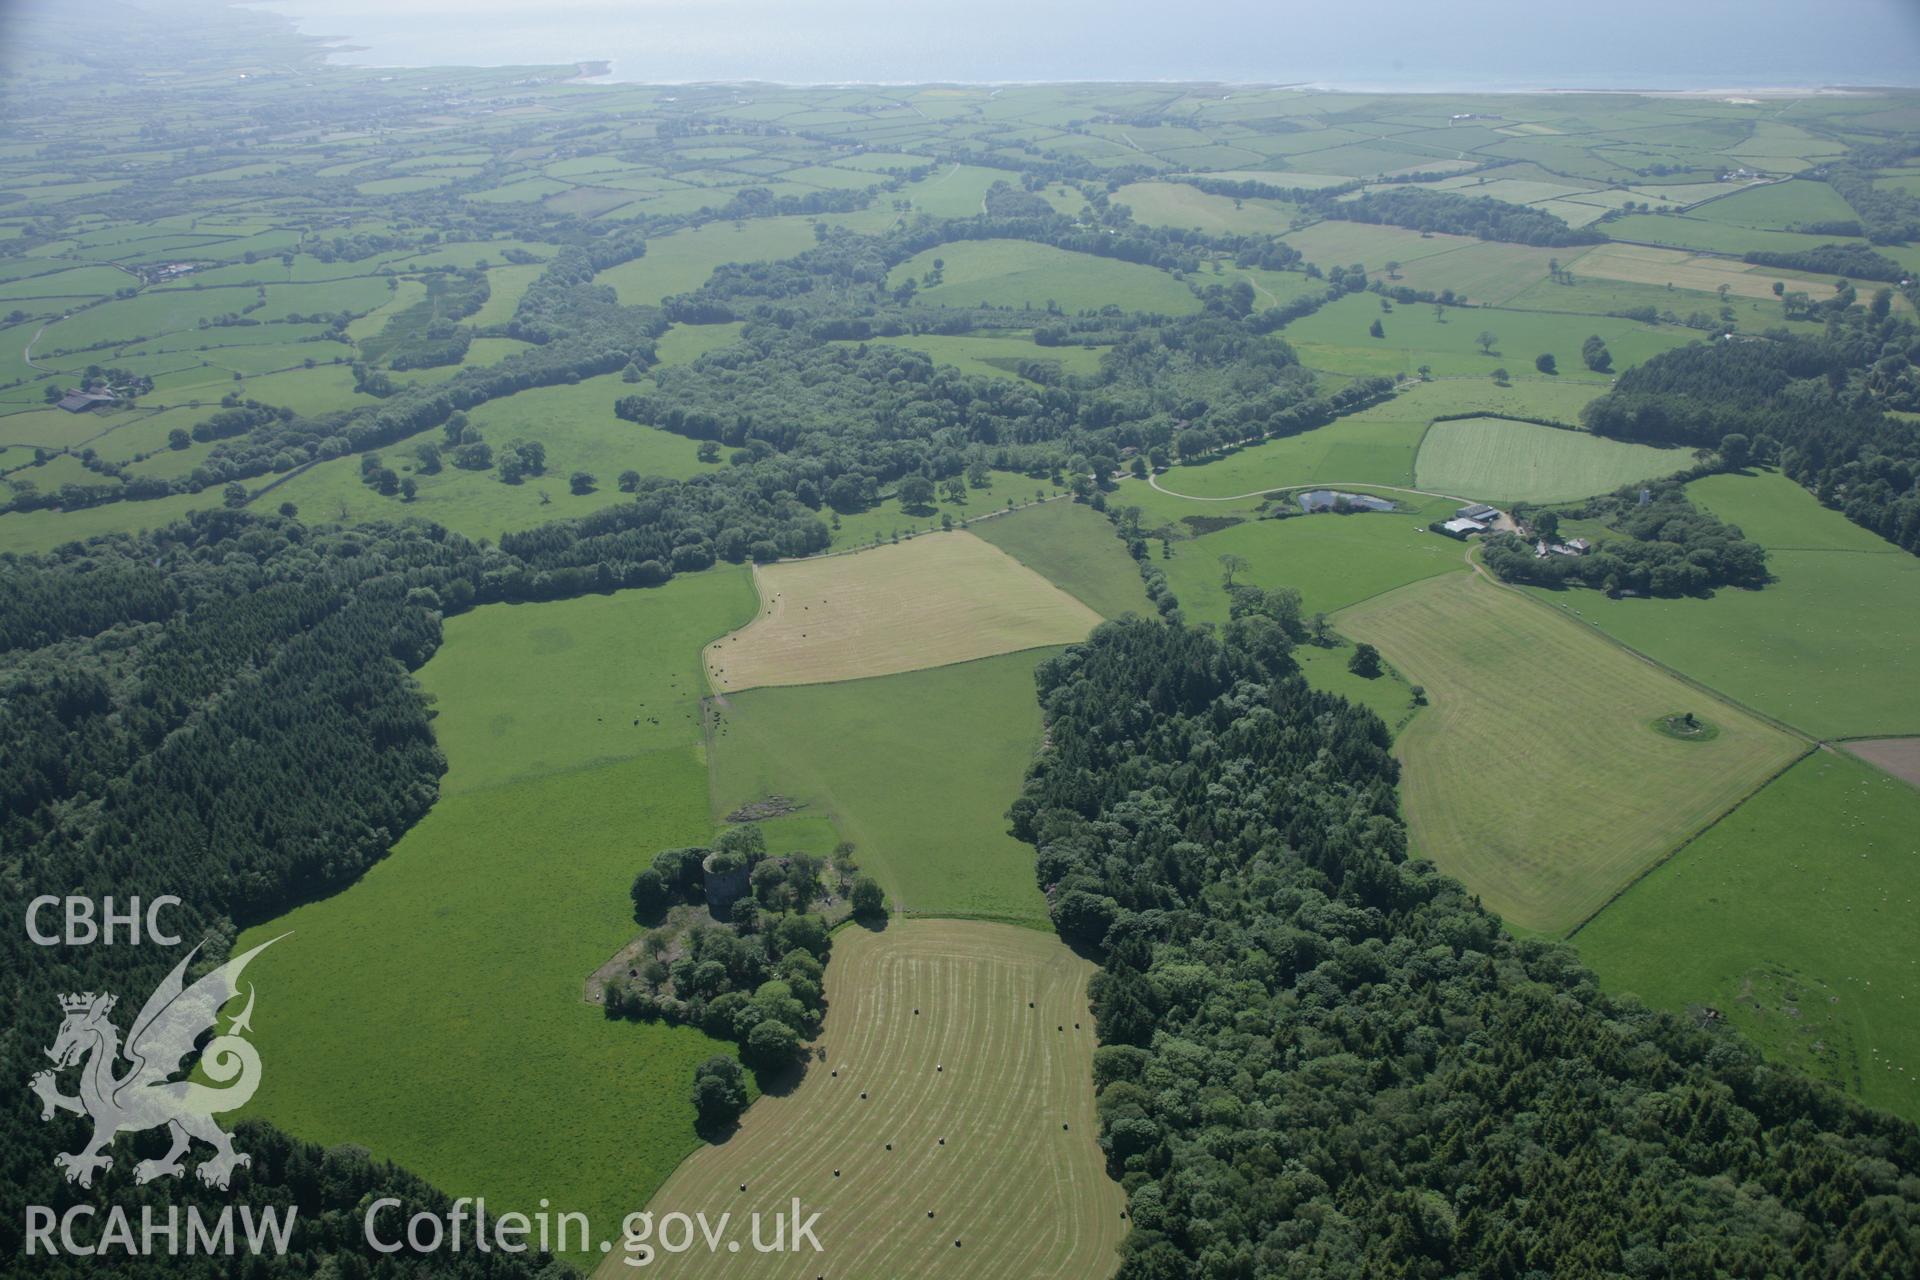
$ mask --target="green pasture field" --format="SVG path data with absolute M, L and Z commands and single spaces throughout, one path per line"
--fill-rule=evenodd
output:
M 1384 272 L 1384 264 L 1391 259 L 1407 265 L 1417 260 L 1482 243 L 1471 237 L 1424 233 L 1385 225 L 1325 219 L 1283 237 L 1309 261 L 1324 268 L 1362 264 L 1371 272 Z
M 921 288 L 918 297 L 925 304 L 965 307 L 988 306 L 1041 310 L 1052 304 L 1066 312 L 1096 311 L 1110 304 L 1129 310 L 1181 315 L 1198 309 L 1199 303 L 1190 290 L 1167 273 L 1150 267 L 1019 240 L 954 241 L 926 250 L 895 267 L 889 276 L 889 287 L 896 288 L 909 279 L 922 280 L 936 259 L 944 261 L 943 284 Z
M 1416 453 L 1432 419 L 1443 414 L 1488 413 L 1576 424 L 1581 406 L 1600 392 L 1590 383 L 1531 380 L 1504 387 L 1476 379 L 1412 383 L 1392 398 L 1305 433 L 1251 445 L 1197 465 L 1177 465 L 1158 478 L 1164 489 L 1199 498 L 1221 498 L 1291 485 L 1348 484 L 1413 485 Z M 1191 510 L 1203 514 L 1208 508 L 1195 505 Z
M 1537 593 L 1625 644 L 1724 694 L 1817 738 L 1920 734 L 1920 659 L 1912 640 L 1920 631 L 1920 562 L 1820 505 L 1802 487 L 1775 473 L 1746 476 L 1714 476 L 1688 486 L 1690 496 L 1767 547 L 1775 581 L 1758 591 L 1722 589 L 1708 599 L 1609 599 L 1601 592 L 1577 589 Z
M 239 947 L 290 933 L 253 964 L 261 993 L 253 1028 L 270 1068 L 249 1110 L 315 1142 L 362 1144 L 417 1172 L 451 1195 L 485 1195 L 494 1207 L 533 1210 L 542 1196 L 614 1222 L 697 1145 L 687 1084 L 698 1061 L 732 1049 L 691 1029 L 608 1021 L 583 998 L 586 977 L 637 933 L 625 888 L 654 850 L 709 839 L 698 715 L 699 645 L 752 613 L 752 595 L 742 571 L 679 578 L 659 589 L 530 606 L 488 606 L 447 622 L 445 646 L 418 676 L 441 711 L 436 730 L 450 773 L 436 807 L 353 887 L 246 932 Z M 488 1064 L 455 1089 L 445 1087 L 452 1062 Z
M 100 534 L 152 530 L 174 522 L 193 510 L 219 508 L 222 496 L 215 490 L 196 494 L 175 495 L 150 501 L 113 503 L 70 511 L 44 510 L 0 513 L 0 551 L 45 552 L 71 541 L 80 541 Z
M 1497 304 L 1549 276 L 1549 262 L 1574 265 L 1586 248 L 1543 249 L 1446 234 L 1426 234 L 1397 227 L 1327 220 L 1286 236 L 1286 240 L 1323 269 L 1362 263 L 1372 278 L 1434 292 L 1449 289 L 1479 304 Z M 1385 270 L 1388 261 L 1400 262 L 1396 280 Z
M 1112 202 L 1130 207 L 1136 221 L 1145 225 L 1200 229 L 1214 234 L 1239 234 L 1250 233 L 1281 234 L 1287 231 L 1298 212 L 1297 207 L 1278 201 L 1255 198 L 1245 199 L 1211 195 L 1184 183 L 1150 181 L 1127 184 L 1112 194 Z
M 970 532 L 993 544 L 1109 620 L 1131 611 L 1144 616 L 1154 616 L 1137 567 L 1106 517 L 1075 501 L 1056 501 L 1031 506 L 970 525 Z
M 1230 609 L 1220 556 L 1238 554 L 1252 566 L 1235 580 L 1268 589 L 1291 588 L 1301 592 L 1305 614 L 1332 612 L 1409 583 L 1461 568 L 1463 549 L 1459 543 L 1426 530 L 1428 522 L 1451 517 L 1455 505 L 1386 492 L 1380 495 L 1410 503 L 1405 512 L 1328 513 L 1279 519 L 1252 519 L 1190 539 L 1171 541 L 1171 558 L 1164 558 L 1158 542 L 1150 540 L 1150 558 L 1162 569 L 1185 614 L 1193 621 L 1226 622 Z M 1206 518 L 1227 514 L 1191 504 L 1188 511 Z
M 1105 1174 L 1091 1084 L 1095 1038 L 1087 1012 L 1090 965 L 1048 934 L 985 922 L 895 920 L 882 930 L 854 927 L 836 933 L 824 981 L 829 1008 L 816 1056 L 793 1091 L 759 1099 L 727 1142 L 697 1150 L 653 1197 L 656 1215 L 699 1204 L 772 1212 L 794 1200 L 822 1214 L 818 1234 L 831 1274 L 882 1277 L 1020 1277 L 1024 1280 L 1099 1280 L 1113 1270 L 1124 1221 L 1125 1191 Z M 794 1256 L 695 1251 L 675 1259 L 674 1275 L 685 1277 L 795 1276 Z M 616 1252 L 594 1274 L 604 1280 L 633 1275 L 636 1269 Z M 819 1270 L 809 1251 L 805 1274 Z
M 1912 925 L 1920 898 L 1920 792 L 1842 753 L 1822 751 L 1806 758 L 1640 881 L 1575 936 L 1581 956 L 1607 987 L 1677 1011 L 1711 1006 L 1763 1049 L 1767 1056 L 1838 1084 L 1877 1106 L 1920 1121 L 1920 1022 L 1920 968 L 1913 956 Z
M 1664 281 L 1633 283 L 1587 275 L 1575 268 L 1571 285 L 1542 281 L 1506 299 L 1502 308 L 1517 311 L 1544 311 L 1598 315 L 1652 307 L 1656 313 L 1672 312 L 1680 320 L 1698 312 L 1718 321 L 1722 305 L 1733 308 L 1735 326 L 1743 332 L 1758 333 L 1777 326 L 1811 334 L 1821 327 L 1815 322 L 1785 319 L 1781 303 L 1772 296 L 1770 287 L 1759 296 L 1748 296 L 1733 291 L 1723 305 L 1716 292 L 1707 289 L 1667 288 Z M 1697 338 L 1705 335 L 1676 329 Z M 1774 275 L 1766 276 L 1769 285 Z
M 102 266 L 82 266 L 10 280 L 0 287 L 0 300 L 8 303 L 8 310 L 21 301 L 89 296 L 104 297 L 137 282 L 135 277 L 119 269 Z
M 676 324 L 656 341 L 656 357 L 660 364 L 688 364 L 710 351 L 717 350 L 737 342 L 745 326 L 743 321 L 725 324 L 699 325 Z
M 496 265 L 490 268 L 487 274 L 489 298 L 465 323 L 477 328 L 506 323 L 511 319 L 520 299 L 533 280 L 537 278 L 544 268 L 540 263 Z
M 273 506 L 292 500 L 308 520 L 354 522 L 417 515 L 472 537 L 490 537 L 631 500 L 616 484 L 623 469 L 682 479 L 726 466 L 698 462 L 697 441 L 615 418 L 612 403 L 629 390 L 614 373 L 567 385 L 533 389 L 477 407 L 469 418 L 497 454 L 515 438 L 541 442 L 547 451 L 545 473 L 511 486 L 499 480 L 496 470 L 468 471 L 455 467 L 443 448 L 443 471 L 433 475 L 422 474 L 414 449 L 423 442 L 443 443 L 440 431 L 426 432 L 378 451 L 386 465 L 417 482 L 419 492 L 412 502 L 380 495 L 361 481 L 360 454 L 315 465 L 273 491 L 264 500 Z M 571 493 L 569 476 L 580 469 L 597 477 L 596 490 L 584 496 Z
M 1807 180 L 1794 180 L 1760 186 L 1701 205 L 1689 212 L 1690 217 L 1707 221 L 1760 229 L 1791 230 L 1795 225 L 1831 221 L 1857 221 L 1857 215 L 1843 197 L 1827 183 Z
M 1376 295 L 1364 292 L 1349 295 L 1287 326 L 1283 332 L 1307 367 L 1350 375 L 1413 374 L 1424 364 L 1438 377 L 1488 377 L 1500 367 L 1517 379 L 1536 379 L 1535 357 L 1543 352 L 1556 356 L 1558 381 L 1606 384 L 1613 376 L 1588 370 L 1580 355 L 1585 339 L 1597 334 L 1607 343 L 1615 373 L 1664 351 L 1701 338 L 1695 331 L 1610 317 L 1511 311 L 1493 308 L 1448 308 L 1437 318 L 1429 305 L 1396 305 L 1384 312 Z M 1490 353 L 1483 352 L 1475 339 L 1484 330 L 1499 337 Z M 1385 336 L 1370 337 L 1370 324 L 1379 320 Z
M 645 256 L 598 273 L 596 282 L 613 286 L 622 305 L 655 305 L 668 296 L 700 288 L 721 264 L 787 259 L 815 245 L 810 219 L 799 217 L 757 219 L 743 223 L 715 222 L 648 241 Z
M 1343 635 L 1374 644 L 1408 681 L 1425 686 L 1431 703 L 1398 738 L 1403 805 L 1413 848 L 1465 883 L 1521 934 L 1563 935 L 1590 917 L 1639 875 L 1747 796 L 1804 751 L 1806 744 L 1665 674 L 1527 598 L 1476 573 L 1433 578 L 1346 609 L 1333 620 Z M 1684 742 L 1654 732 L 1653 720 L 1691 710 L 1721 729 L 1712 741 Z
M 1423 439 L 1416 460 L 1416 483 L 1419 488 L 1472 496 L 1487 501 L 1564 501 L 1612 491 L 1622 485 L 1672 474 L 1693 465 L 1692 450 L 1628 443 L 1555 427 L 1488 417 L 1435 422 Z
M 1041 649 L 901 674 L 830 684 L 756 689 L 717 701 L 709 726 L 713 818 L 770 795 L 786 796 L 831 819 L 841 838 L 855 842 L 858 863 L 881 883 L 897 909 L 916 915 L 998 919 L 1046 929 L 1046 909 L 1035 880 L 1032 848 L 1007 835 L 1005 815 L 1040 739 L 1041 725 L 1032 672 L 1039 661 L 1060 650 Z
M 1304 644 L 1294 648 L 1293 655 L 1309 685 L 1315 689 L 1341 696 L 1374 712 L 1397 735 L 1418 711 L 1412 703 L 1411 688 L 1404 677 L 1387 665 L 1379 676 L 1368 678 L 1352 673 L 1347 665 L 1355 650 L 1354 643 L 1343 638 L 1336 638 L 1337 643 L 1327 646 Z
M 1608 235 L 1615 240 L 1641 242 L 1738 256 L 1751 251 L 1794 251 L 1835 243 L 1865 243 L 1858 237 L 1826 236 L 1751 227 L 1696 215 L 1630 214 L 1605 225 Z
M 1017 367 L 1024 362 L 1054 362 L 1067 374 L 1089 376 L 1097 373 L 1103 349 L 1080 346 L 1041 347 L 1032 342 L 1030 335 L 944 335 L 924 334 L 872 339 L 874 343 L 904 347 L 924 352 L 939 364 L 952 365 L 965 373 L 987 377 L 1018 378 Z
M 1037 481 L 1018 473 L 990 471 L 986 489 L 967 488 L 965 503 L 948 503 L 943 492 L 937 492 L 933 513 L 907 513 L 896 496 L 889 495 L 862 512 L 839 514 L 823 508 L 821 516 L 829 522 L 831 550 L 850 550 L 940 530 L 942 516 L 949 517 L 955 526 L 1007 509 L 1009 502 L 1027 504 L 1039 498 L 1055 496 L 1060 492 L 1044 480 Z

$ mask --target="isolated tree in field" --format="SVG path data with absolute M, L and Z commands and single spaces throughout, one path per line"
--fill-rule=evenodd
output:
M 1384 329 L 1381 321 L 1376 318 L 1372 322 L 1369 328 L 1370 336 L 1377 339 L 1384 338 Z
M 1370 644 L 1362 642 L 1356 644 L 1354 653 L 1350 657 L 1347 665 L 1351 673 L 1370 679 L 1378 677 L 1382 671 L 1381 657 L 1377 649 Z
M 886 911 L 885 895 L 878 883 L 869 876 L 861 875 L 854 880 L 849 896 L 849 900 L 853 913 L 858 916 L 871 916 L 884 915 Z
M 1390 279 L 1396 280 L 1400 278 L 1399 274 L 1402 264 L 1396 260 L 1387 260 L 1384 265 L 1386 273 Z
M 1250 562 L 1240 555 L 1228 553 L 1217 557 L 1223 571 L 1223 585 L 1229 590 L 1233 589 L 1235 575 L 1250 571 Z
M 696 450 L 697 459 L 705 464 L 719 461 L 721 447 L 717 441 L 708 440 L 701 443 Z
M 1602 338 L 1598 335 L 1590 335 L 1582 345 L 1582 360 L 1590 370 L 1603 373 L 1611 371 L 1611 356 Z
M 1505 386 L 1509 384 L 1510 380 L 1510 375 L 1507 369 L 1503 367 L 1498 367 L 1491 374 L 1492 380 L 1498 385 Z
M 1746 466 L 1751 454 L 1751 441 L 1747 435 L 1739 433 L 1732 433 L 1723 437 L 1719 446 L 1719 455 L 1724 466 L 1730 470 L 1738 470 Z
M 176 427 L 170 430 L 168 436 L 168 444 L 170 449 L 177 451 L 189 448 L 192 442 L 189 433 L 183 428 Z
M 1550 353 L 1542 353 L 1535 358 L 1535 367 L 1539 372 L 1550 375 L 1557 375 L 1557 362 L 1555 356 Z
M 641 478 L 640 473 L 632 469 L 628 469 L 621 472 L 618 478 L 618 486 L 622 492 L 632 493 L 637 490 Z
M 399 491 L 403 501 L 412 502 L 416 496 L 418 489 L 417 481 L 410 476 L 402 479 L 399 483 Z
M 1776 297 L 1780 297 L 1784 296 L 1786 289 L 1785 282 L 1777 280 L 1772 283 L 1772 291 Z
M 583 471 L 575 471 L 570 478 L 570 491 L 577 496 L 583 496 L 593 492 L 596 484 L 596 478 L 593 474 Z
M 1475 337 L 1475 342 L 1482 350 L 1484 354 L 1490 354 L 1499 341 L 1496 334 L 1489 330 L 1483 330 Z
M 298 511 L 297 505 L 290 501 L 280 503 L 278 510 L 281 516 L 290 519 L 297 517 Z

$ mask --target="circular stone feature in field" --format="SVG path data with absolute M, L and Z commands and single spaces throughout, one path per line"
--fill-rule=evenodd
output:
M 1705 742 L 1718 738 L 1720 730 L 1717 726 L 1691 712 L 1679 712 L 1659 717 L 1650 723 L 1654 731 L 1667 737 L 1689 742 Z

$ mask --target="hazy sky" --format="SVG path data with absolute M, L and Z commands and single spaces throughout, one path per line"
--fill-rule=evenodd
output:
M 820 80 L 1202 79 L 1515 86 L 1744 85 L 1846 83 L 1920 83 L 1920 0 L 1519 0 L 1014 0 L 272 0 L 269 8 L 296 16 L 307 33 L 337 35 L 370 48 L 352 61 L 409 64 L 456 62 L 492 64 L 612 57 L 622 78 Z
M 336 54 L 337 60 L 378 65 L 563 63 L 610 58 L 620 79 L 663 81 L 755 79 L 805 83 L 854 81 L 1221 80 L 1393 88 L 1703 88 L 1920 83 L 1920 0 L 1315 0 L 250 0 L 261 8 L 292 17 L 307 35 L 335 37 L 362 50 Z M 67 12 L 111 8 L 97 0 L 0 0 L 0 20 L 52 4 Z M 156 7 L 220 0 L 124 0 Z

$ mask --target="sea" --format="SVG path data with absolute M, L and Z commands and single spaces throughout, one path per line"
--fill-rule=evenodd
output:
M 1354 91 L 1441 92 L 1568 90 L 1742 92 L 1858 86 L 1920 86 L 1920 0 L 1610 0 L 1600 5 L 1548 0 L 961 0 L 261 0 L 255 7 L 291 18 L 303 34 L 332 41 L 334 62 L 370 66 L 500 65 L 610 63 L 609 79 L 632 82 L 758 81 L 791 84 L 1019 83 L 1089 81 L 1184 81 L 1304 85 Z

